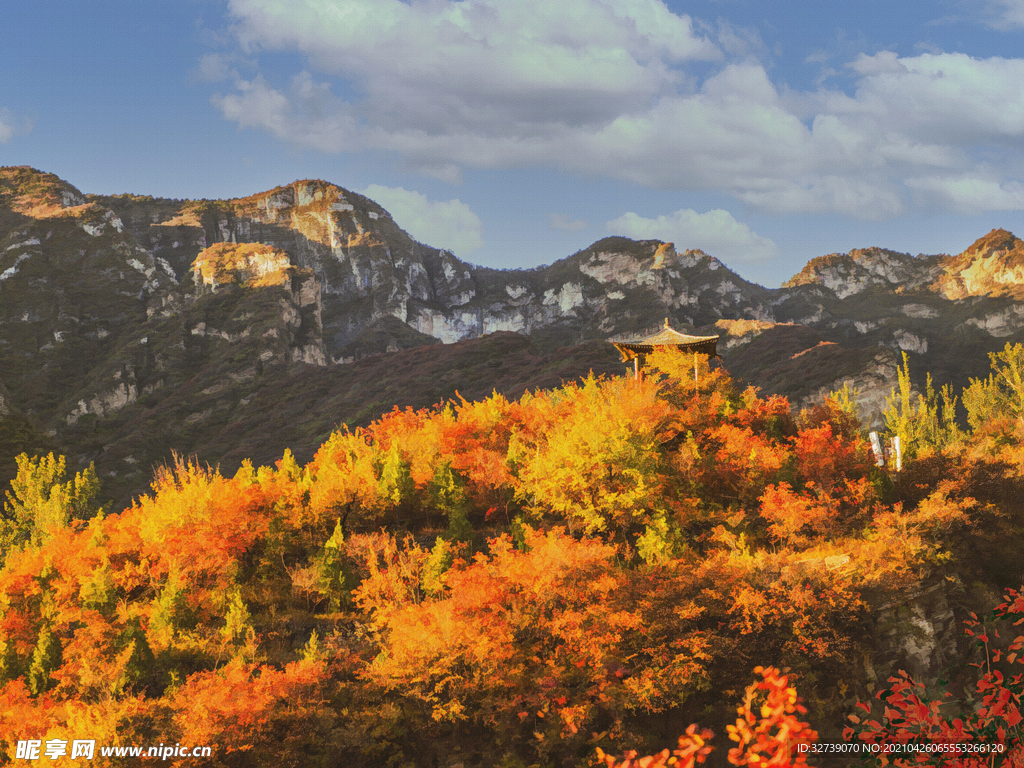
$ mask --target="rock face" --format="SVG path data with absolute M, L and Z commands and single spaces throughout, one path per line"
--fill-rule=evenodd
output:
M 788 281 L 784 287 L 794 288 L 803 285 L 821 286 L 829 290 L 839 299 L 844 299 L 871 288 L 915 290 L 933 282 L 941 271 L 941 257 L 917 257 L 880 248 L 855 249 L 846 254 L 832 254 L 814 259 L 807 264 L 802 271 Z
M 945 582 L 932 580 L 921 584 L 918 588 L 905 596 L 901 605 L 882 605 L 872 620 L 876 646 L 881 652 L 876 660 L 876 666 L 882 674 L 875 674 L 876 679 L 885 679 L 883 670 L 904 669 L 916 679 L 936 679 L 962 655 L 957 643 L 963 636 L 962 626 L 951 609 Z
M 965 385 L 970 376 L 984 376 L 988 367 L 987 353 L 1024 339 L 1024 243 L 1006 230 L 994 230 L 958 255 L 913 256 L 875 248 L 859 250 L 814 259 L 776 294 L 772 302 L 776 320 L 806 324 L 833 341 L 850 346 L 872 346 L 888 348 L 897 354 L 910 353 L 919 377 L 929 370 L 939 383 L 952 382 L 956 388 Z
M 994 230 L 986 236 L 977 241 L 963 253 L 958 256 L 943 260 L 943 272 L 939 275 L 932 288 L 949 299 L 961 299 L 980 296 L 1010 296 L 1024 300 L 1024 243 L 1006 230 Z
M 178 275 L 190 269 L 200 251 L 221 244 L 257 243 L 289 257 L 293 266 L 314 275 L 320 287 L 324 341 L 329 361 L 343 361 L 342 351 L 379 318 L 394 317 L 421 334 L 449 343 L 498 331 L 530 333 L 546 328 L 570 341 L 645 330 L 656 318 L 670 315 L 683 323 L 709 324 L 720 318 L 754 318 L 770 316 L 766 290 L 743 280 L 712 257 L 697 250 L 678 253 L 671 244 L 654 241 L 639 243 L 622 238 L 607 238 L 557 264 L 542 269 L 502 271 L 479 268 L 457 259 L 452 253 L 417 243 L 398 227 L 384 209 L 364 197 L 321 181 L 302 181 L 245 199 L 199 203 L 149 200 L 121 197 L 96 198 L 119 215 L 139 243 L 172 265 Z
M 958 256 L 916 256 L 872 247 L 814 259 L 782 289 L 769 290 L 745 281 L 709 254 L 662 242 L 609 237 L 549 266 L 528 270 L 486 270 L 412 239 L 374 201 L 324 181 L 305 180 L 235 200 L 197 201 L 85 194 L 53 175 L 22 167 L 0 169 L 0 356 L 5 392 L 0 408 L 16 407 L 81 462 L 99 460 L 113 477 L 148 477 L 152 462 L 172 448 L 216 461 L 227 454 L 234 424 L 250 417 L 263 392 L 291 392 L 316 369 L 334 370 L 370 355 L 466 341 L 503 331 L 529 335 L 538 355 L 568 346 L 650 333 L 667 317 L 676 325 L 725 334 L 720 346 L 731 372 L 804 405 L 849 382 L 859 387 L 865 416 L 878 415 L 902 352 L 915 356 L 914 371 L 957 384 L 986 370 L 986 353 L 1024 336 L 1024 245 L 1007 231 L 995 230 Z M 393 406 L 368 383 L 360 419 Z M 321 432 L 355 416 L 323 411 Z M 325 403 L 331 400 L 330 375 L 316 379 Z M 615 365 L 611 347 L 597 366 Z

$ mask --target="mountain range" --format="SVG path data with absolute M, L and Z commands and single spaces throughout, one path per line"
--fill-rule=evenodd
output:
M 420 406 L 499 391 L 511 397 L 587 374 L 625 371 L 609 341 L 654 331 L 666 317 L 680 330 L 723 335 L 718 349 L 732 374 L 805 407 L 847 382 L 859 389 L 862 414 L 875 423 L 895 382 L 900 353 L 907 352 L 919 384 L 928 370 L 938 383 L 961 385 L 987 371 L 987 353 L 1024 337 L 1024 243 L 1005 230 L 994 230 L 959 255 L 916 255 L 872 247 L 815 258 L 778 290 L 749 283 L 713 256 L 680 244 L 609 237 L 551 265 L 525 270 L 488 270 L 412 239 L 377 202 L 322 180 L 305 180 L 233 200 L 174 200 L 127 194 L 107 196 L 85 194 L 56 176 L 26 167 L 0 168 L 0 481 L 10 481 L 17 452 L 62 451 L 81 467 L 94 461 L 110 498 L 121 504 L 146 488 L 154 466 L 179 451 L 231 471 L 248 457 L 258 464 L 276 461 L 287 447 L 305 461 L 336 427 L 364 424 L 394 406 Z

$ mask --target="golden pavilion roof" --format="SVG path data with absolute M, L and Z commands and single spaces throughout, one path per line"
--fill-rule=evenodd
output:
M 720 336 L 694 336 L 681 333 L 670 327 L 667 317 L 664 327 L 656 333 L 645 338 L 612 342 L 627 363 L 636 357 L 648 354 L 659 348 L 674 348 L 680 351 L 701 353 L 713 357 L 717 356 L 717 350 L 716 346 Z

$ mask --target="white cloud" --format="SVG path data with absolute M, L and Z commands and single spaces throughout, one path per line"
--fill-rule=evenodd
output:
M 0 108 L 0 144 L 7 143 L 13 139 L 16 135 L 24 135 L 30 133 L 34 125 L 34 120 L 26 116 L 18 117 L 8 109 Z
M 475 0 L 404 3 L 399 0 L 310 0 L 301 4 L 284 4 L 271 0 L 231 0 L 230 9 L 239 20 L 238 36 L 246 46 L 303 51 L 318 70 L 356 82 L 367 95 L 365 116 L 370 124 L 381 125 L 388 120 L 425 132 L 492 131 L 505 123 L 508 135 L 546 134 L 552 122 L 573 125 L 599 124 L 630 110 L 641 109 L 680 79 L 670 65 L 689 59 L 718 56 L 713 44 L 694 34 L 689 17 L 673 14 L 658 0 Z
M 201 81 L 214 82 L 224 81 L 233 76 L 237 77 L 237 73 L 232 69 L 233 57 L 217 53 L 204 54 L 200 59 L 199 64 L 194 73 L 195 77 Z
M 1024 27 L 1024 0 L 989 0 L 986 4 L 986 17 L 990 26 L 1000 29 L 1013 29 Z
M 275 90 L 260 75 L 251 81 L 236 80 L 237 93 L 224 95 L 216 94 L 212 100 L 229 120 L 237 122 L 240 127 L 262 128 L 277 137 L 329 152 L 338 152 L 358 146 L 358 128 L 354 118 L 346 114 L 345 105 L 331 95 L 327 84 L 314 82 L 309 73 L 303 72 L 295 76 L 287 94 Z
M 904 73 L 908 71 L 906 66 L 900 63 L 897 54 L 891 51 L 882 51 L 872 56 L 862 53 L 858 54 L 857 58 L 852 62 L 848 66 L 859 74 L 864 75 L 871 75 L 883 73 Z
M 548 228 L 552 230 L 558 230 L 572 232 L 578 232 L 587 229 L 589 223 L 583 219 L 575 219 L 566 214 L 548 213 Z
M 300 73 L 288 88 L 273 86 L 260 76 L 236 82 L 235 92 L 213 98 L 226 117 L 244 127 L 259 127 L 297 143 L 327 151 L 381 149 L 399 152 L 411 166 L 444 178 L 457 177 L 450 166 L 502 167 L 545 162 L 557 145 L 570 149 L 579 132 L 593 132 L 624 115 L 645 112 L 663 96 L 688 85 L 679 63 L 721 56 L 714 44 L 694 32 L 690 17 L 674 15 L 660 0 L 473 0 L 404 3 L 399 0 L 309 0 L 301 4 L 283 4 L 269 0 L 231 0 L 230 9 L 238 20 L 237 35 L 246 51 L 265 49 L 300 51 L 309 57 L 312 70 L 350 83 L 362 97 L 352 104 L 333 98 L 326 83 L 314 83 L 310 72 Z M 315 99 L 305 95 L 313 87 Z
M 398 154 L 409 168 L 457 184 L 464 169 L 555 168 L 572 174 L 612 178 L 655 188 L 724 192 L 755 210 L 773 213 L 835 212 L 868 219 L 889 219 L 927 201 L 960 212 L 990 210 L 979 205 L 1018 206 L 1015 187 L 1024 177 L 1024 59 L 975 58 L 959 53 L 930 53 L 904 58 L 891 51 L 860 55 L 845 68 L 856 76 L 852 93 L 827 88 L 798 92 L 775 86 L 763 65 L 739 52 L 738 34 L 723 27 L 716 44 L 696 33 L 689 17 L 671 12 L 661 0 L 416 0 L 308 0 L 300 4 L 263 0 L 230 0 L 243 50 L 255 56 L 265 49 L 301 52 L 309 63 L 288 85 L 273 84 L 260 75 L 234 81 L 234 89 L 212 99 L 227 119 L 304 146 L 335 153 L 377 150 Z M 956 189 L 985 192 L 976 200 L 954 190 L 940 194 L 935 179 L 956 179 Z M 716 70 L 700 79 L 688 70 L 695 60 L 715 61 Z M 1007 19 L 1016 8 L 1024 24 L 1024 1 L 1003 3 Z M 339 98 L 344 83 L 355 96 Z
M 670 214 L 647 219 L 631 212 L 606 223 L 606 227 L 609 232 L 639 240 L 656 239 L 675 243 L 678 250 L 699 249 L 724 260 L 760 261 L 774 257 L 779 251 L 773 240 L 759 236 L 745 224 L 736 220 L 729 212 L 719 209 L 712 210 L 702 214 L 690 209 L 682 209 Z
M 733 57 L 742 57 L 765 53 L 767 49 L 758 32 L 752 28 L 740 28 L 732 26 L 727 20 L 719 18 L 718 23 L 717 41 L 722 50 Z
M 903 58 L 888 57 L 871 71 L 866 66 L 853 99 L 838 93 L 822 94 L 821 109 L 853 125 L 858 120 L 874 121 L 873 134 L 884 139 L 881 129 L 883 120 L 891 135 L 962 150 L 981 144 L 995 145 L 1007 139 L 1024 139 L 1024 92 L 1020 87 L 1024 73 L 1024 59 L 1008 59 L 997 57 L 978 59 L 959 53 L 945 53 Z M 861 57 L 854 65 L 890 56 L 884 53 L 873 57 Z
M 930 177 L 907 180 L 908 186 L 925 194 L 932 203 L 948 208 L 952 208 L 969 213 L 978 213 L 989 211 L 1024 210 L 1024 185 L 1018 182 L 1001 183 L 996 180 L 965 176 L 963 177 Z
M 395 222 L 417 240 L 434 247 L 448 249 L 461 256 L 480 248 L 483 244 L 481 219 L 466 205 L 456 198 L 446 202 L 430 201 L 424 194 L 399 187 L 389 187 L 373 184 L 360 192 L 384 207 L 392 216 Z

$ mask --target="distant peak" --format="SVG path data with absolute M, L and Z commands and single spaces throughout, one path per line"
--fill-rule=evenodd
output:
M 978 239 L 959 255 L 951 258 L 948 263 L 947 272 L 956 273 L 968 268 L 979 259 L 987 261 L 995 260 L 1005 264 L 1024 264 L 1024 242 L 1007 230 L 1003 229 L 994 229 L 986 235 Z
M 646 257 L 653 258 L 656 267 L 662 266 L 666 258 L 676 254 L 674 243 L 657 240 L 636 240 L 623 236 L 614 236 L 604 237 L 577 254 L 588 254 L 611 253 L 625 254 L 640 258 Z M 690 253 L 707 255 L 699 251 L 686 251 Z
M 1024 295 L 1024 242 L 1005 229 L 995 229 L 976 241 L 962 253 L 946 260 L 943 273 L 936 282 L 933 288 L 951 299 L 960 299 L 968 296 L 989 295 Z
M 36 217 L 51 216 L 66 208 L 84 205 L 87 200 L 80 191 L 54 174 L 43 172 L 29 166 L 8 166 L 0 168 L 0 206 L 17 212 Z
M 375 219 L 382 216 L 391 219 L 391 214 L 377 202 L 365 196 L 342 187 L 336 184 L 319 179 L 302 179 L 242 198 L 236 198 L 223 202 L 241 212 L 246 212 L 255 209 L 262 209 L 268 213 L 299 208 L 324 213 L 335 212 L 360 211 Z
M 994 229 L 984 236 L 977 240 L 965 250 L 964 254 L 973 253 L 978 253 L 1000 251 L 1011 251 L 1016 249 L 1021 246 L 1022 241 L 1014 236 L 1015 235 L 1007 230 L 1001 229 Z

